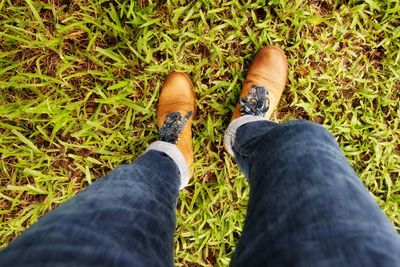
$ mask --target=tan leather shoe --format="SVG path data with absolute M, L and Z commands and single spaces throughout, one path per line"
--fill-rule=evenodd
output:
M 193 156 L 192 133 L 191 126 L 193 118 L 195 114 L 195 94 L 193 90 L 193 85 L 191 79 L 185 73 L 173 72 L 165 80 L 159 97 L 157 113 L 157 124 L 160 130 L 160 140 L 176 144 L 178 148 L 182 153 L 189 167 L 193 162 Z
M 266 119 L 270 119 L 273 112 L 276 108 L 278 104 L 287 81 L 288 77 L 288 72 L 287 59 L 284 53 L 280 48 L 273 46 L 268 46 L 261 49 L 257 54 L 253 60 L 248 71 L 247 75 L 240 97 L 241 99 L 237 105 L 233 114 L 232 120 L 237 118 L 242 115 L 247 115 L 243 113 L 243 109 L 240 102 L 247 99 L 250 104 L 255 99 L 248 94 L 251 93 L 252 88 L 263 87 L 267 90 L 266 109 L 262 113 Z

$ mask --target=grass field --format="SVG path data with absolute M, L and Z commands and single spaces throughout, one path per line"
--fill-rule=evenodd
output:
M 168 73 L 174 70 L 187 72 L 194 81 L 199 111 L 194 123 L 196 174 L 189 187 L 181 192 L 178 207 L 177 233 L 175 237 L 176 261 L 177 266 L 227 266 L 241 232 L 249 190 L 248 185 L 233 160 L 223 149 L 222 138 L 245 77 L 246 69 L 259 48 L 267 44 L 274 44 L 283 48 L 289 57 L 289 82 L 275 120 L 305 119 L 322 124 L 333 133 L 351 164 L 395 226 L 400 228 L 400 82 L 400 4 L 399 0 L 335 1 L 300 0 L 238 1 L 201 0 L 197 1 L 63 0 L 0 0 L 0 248 L 4 246 L 45 213 L 66 201 L 95 180 L 120 164 L 131 162 L 157 137 L 155 106 L 163 80 Z

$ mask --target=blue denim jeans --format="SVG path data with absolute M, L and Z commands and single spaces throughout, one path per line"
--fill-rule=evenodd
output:
M 233 266 L 400 266 L 400 239 L 394 228 L 371 197 L 345 159 L 333 137 L 321 126 L 301 121 L 293 121 L 279 125 L 268 121 L 259 121 L 246 124 L 238 128 L 232 149 L 239 166 L 249 181 L 251 190 L 244 230 L 232 259 Z M 119 167 L 81 192 L 76 197 L 49 213 L 32 226 L 0 253 L 0 266 L 173 266 L 173 237 L 175 226 L 175 211 L 180 185 L 179 170 L 174 161 L 161 151 L 149 150 L 132 164 Z

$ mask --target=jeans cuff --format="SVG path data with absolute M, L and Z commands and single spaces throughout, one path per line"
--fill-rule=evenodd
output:
M 224 145 L 227 152 L 234 157 L 233 148 L 234 143 L 236 136 L 237 129 L 243 125 L 252 122 L 259 121 L 263 121 L 267 120 L 264 117 L 251 115 L 245 115 L 237 118 L 232 121 L 231 122 L 225 132 L 224 137 Z
M 187 164 L 183 155 L 176 145 L 167 142 L 161 141 L 157 141 L 150 144 L 150 146 L 146 149 L 145 153 L 150 150 L 153 150 L 158 151 L 164 153 L 174 161 L 178 168 L 180 173 L 180 190 L 187 186 L 189 182 L 189 175 L 190 173 L 189 168 Z

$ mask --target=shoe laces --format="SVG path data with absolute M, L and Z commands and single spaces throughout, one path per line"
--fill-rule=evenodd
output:
M 179 112 L 172 112 L 168 113 L 164 122 L 162 126 L 159 131 L 160 135 L 160 140 L 166 142 L 170 143 L 175 144 L 180 140 L 179 135 L 193 113 L 194 112 L 190 111 L 182 118 L 182 114 Z
M 239 103 L 241 108 L 241 115 L 249 115 L 262 116 L 264 117 L 269 108 L 269 94 L 265 87 L 260 86 L 262 87 L 255 86 L 253 85 L 251 89 L 249 91 L 248 95 L 239 99 Z

